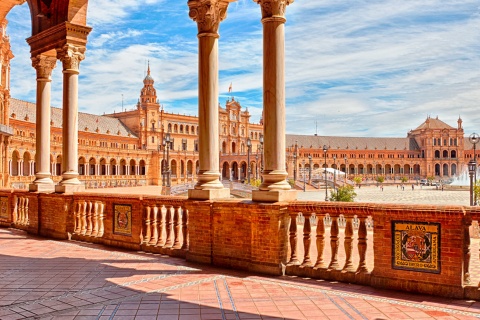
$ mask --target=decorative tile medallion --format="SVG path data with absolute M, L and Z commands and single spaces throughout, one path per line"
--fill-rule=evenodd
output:
M 433 223 L 406 221 L 392 221 L 392 248 L 393 252 L 392 259 L 392 269 L 398 269 L 422 272 L 440 273 L 440 241 L 441 237 L 440 230 L 440 223 Z
M 114 204 L 114 220 L 113 233 L 118 234 L 132 236 L 132 206 L 128 204 Z
M 8 201 L 8 197 L 0 197 L 0 218 L 8 219 L 9 218 Z

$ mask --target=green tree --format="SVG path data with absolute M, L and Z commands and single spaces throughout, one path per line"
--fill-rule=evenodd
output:
M 477 203 L 480 199 L 480 180 L 477 180 L 474 185 L 473 192 L 474 190 L 474 199 L 477 199 Z
M 330 192 L 330 201 L 353 202 L 355 200 L 354 199 L 357 195 L 354 190 L 353 186 L 349 185 L 345 185 L 340 187 L 339 187 L 335 190 Z
M 435 177 L 433 176 L 428 176 L 427 179 L 429 185 L 433 184 L 432 183 L 435 179 Z
M 383 176 L 377 176 L 376 181 L 379 183 L 383 183 L 385 181 L 385 177 Z
M 402 177 L 400 178 L 402 179 L 400 179 L 402 183 L 406 183 L 408 180 L 408 178 L 404 176 Z
M 358 186 L 360 185 L 362 181 L 362 177 L 360 176 L 355 176 L 353 179 L 354 183 Z

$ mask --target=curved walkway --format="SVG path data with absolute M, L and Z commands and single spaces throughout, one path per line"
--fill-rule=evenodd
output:
M 463 301 L 374 289 L 369 287 L 290 277 L 268 277 L 188 263 L 181 259 L 138 252 L 125 252 L 97 245 L 68 241 L 57 241 L 33 237 L 14 229 L 0 229 L 0 320 L 25 319 L 239 319 L 435 319 L 471 319 L 480 318 L 480 304 L 474 301 Z

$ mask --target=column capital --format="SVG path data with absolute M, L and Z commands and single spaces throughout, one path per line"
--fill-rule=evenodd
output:
M 64 71 L 65 70 L 78 72 L 80 63 L 85 58 L 85 54 L 86 48 L 83 46 L 77 46 L 70 44 L 66 44 L 61 48 L 57 48 L 57 58 L 62 62 Z
M 284 18 L 285 16 L 286 6 L 294 2 L 294 0 L 252 0 L 257 3 L 261 6 L 262 14 L 262 19 L 277 17 L 277 18 L 280 17 Z
M 214 35 L 218 37 L 218 30 L 220 22 L 226 18 L 227 14 L 227 10 L 229 3 L 235 0 L 189 0 L 188 5 L 190 10 L 189 13 L 189 17 L 197 23 L 198 29 L 198 35 L 209 34 Z
M 36 69 L 37 75 L 37 79 L 45 79 L 50 81 L 52 72 L 56 65 L 57 58 L 55 57 L 48 56 L 44 55 L 38 55 L 36 56 L 31 58 L 32 62 L 32 66 Z

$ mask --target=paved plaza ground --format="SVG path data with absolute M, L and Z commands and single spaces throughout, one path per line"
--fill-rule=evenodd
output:
M 34 237 L 13 229 L 0 229 L 0 320 L 29 319 L 138 319 L 313 319 L 471 319 L 480 318 L 480 302 L 450 299 L 392 291 L 374 289 L 369 287 L 293 277 L 271 277 L 189 263 L 182 259 L 140 252 L 123 251 L 103 246 L 72 241 L 57 241 Z M 409 203 L 468 204 L 468 191 L 439 191 L 432 188 L 398 190 L 394 187 L 385 187 L 383 193 L 378 187 L 363 187 L 357 190 L 359 201 Z M 159 187 L 142 188 L 107 189 L 121 194 L 158 193 Z M 324 191 L 299 193 L 299 199 L 325 199 Z M 473 269 L 472 276 L 477 282 L 480 270 Z M 472 252 L 478 252 L 478 240 L 473 245 Z

